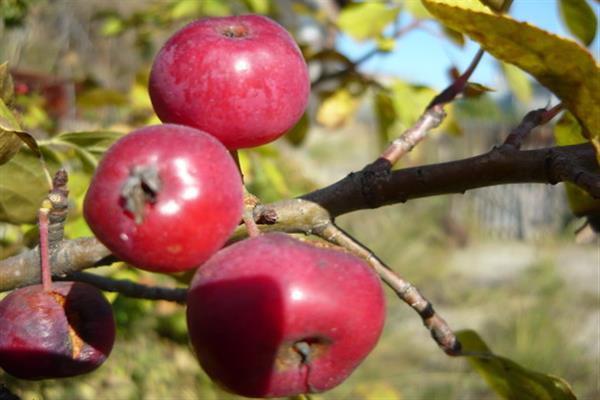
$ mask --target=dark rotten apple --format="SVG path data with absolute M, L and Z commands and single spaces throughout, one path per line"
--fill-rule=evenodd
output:
M 0 302 L 0 365 L 7 373 L 22 379 L 40 379 L 70 377 L 90 372 L 102 364 L 111 352 L 115 337 L 115 324 L 111 307 L 100 291 L 94 287 L 83 283 L 60 282 L 53 283 L 50 291 L 44 291 L 41 284 L 15 290 Z
M 311 246 L 279 232 L 248 239 L 221 250 L 198 270 L 192 282 L 188 297 L 187 319 L 190 338 L 201 365 L 211 378 L 228 390 L 248 397 L 278 397 L 327 390 L 343 382 L 375 346 L 383 327 L 385 314 L 384 295 L 378 278 L 365 262 L 344 252 Z

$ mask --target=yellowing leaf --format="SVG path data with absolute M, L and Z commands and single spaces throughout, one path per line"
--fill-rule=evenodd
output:
M 323 100 L 317 112 L 316 118 L 317 122 L 326 127 L 331 128 L 336 128 L 341 126 L 347 122 L 354 113 L 358 104 L 358 100 L 351 95 L 348 90 L 344 88 L 341 88 Z
M 574 41 L 560 37 L 524 22 L 519 22 L 505 15 L 493 14 L 478 2 L 474 3 L 470 0 L 423 0 L 424 4 L 435 17 L 450 27 L 467 35 L 481 44 L 484 49 L 494 56 L 504 61 L 515 65 L 529 73 L 558 96 L 569 110 L 580 120 L 593 137 L 600 135 L 600 114 L 597 109 L 600 102 L 600 68 L 590 53 Z
M 12 113 L 0 98 L 0 166 L 11 159 L 19 150 L 22 143 L 20 137 L 14 133 L 20 130 L 20 126 Z
M 597 29 L 597 19 L 593 9 L 589 5 L 586 0 L 560 0 L 559 2 L 560 16 L 571 33 L 588 46 L 593 42 Z
M 576 398 L 568 384 L 560 378 L 529 370 L 507 358 L 493 354 L 489 348 L 476 332 L 469 330 L 455 332 L 463 347 L 463 351 L 470 353 L 480 353 L 481 355 L 468 357 L 470 365 L 484 378 L 490 387 L 504 399 L 537 400 L 575 400 Z
M 16 224 L 31 223 L 36 220 L 37 212 L 42 200 L 47 194 L 49 189 L 46 175 L 37 156 L 29 150 L 25 149 L 17 154 L 8 162 L 0 167 L 0 207 L 0 221 Z M 49 168 L 52 175 L 57 171 L 58 164 L 51 154 L 45 154 L 46 164 Z
M 395 7 L 390 7 L 384 2 L 373 2 L 369 1 L 363 3 L 351 4 L 343 8 L 339 15 L 337 23 L 340 29 L 354 38 L 358 40 L 365 40 L 370 38 L 374 38 L 381 34 L 384 28 L 389 24 L 395 20 L 399 12 L 399 8 Z
M 503 12 L 507 11 L 508 8 L 512 2 L 512 0 L 478 0 L 480 1 L 491 9 L 496 12 Z
M 573 184 L 566 182 L 565 187 L 569 206 L 574 215 L 579 216 L 583 216 L 600 212 L 600 200 L 594 198 L 582 189 Z M 555 139 L 558 145 L 563 146 L 585 143 L 587 141 L 582 134 L 581 126 L 577 121 L 570 113 L 566 112 L 557 123 L 554 131 Z M 595 153 L 598 155 L 598 148 Z M 596 142 L 593 139 L 592 143 Z
M 0 99 L 7 103 L 12 99 L 14 92 L 14 84 L 11 76 L 9 72 L 8 63 L 9 62 L 5 62 L 0 65 Z
M 531 84 L 528 78 L 524 72 L 518 68 L 511 64 L 501 63 L 503 72 L 509 86 L 512 91 L 518 100 L 526 104 L 530 102 L 532 98 L 532 91 Z

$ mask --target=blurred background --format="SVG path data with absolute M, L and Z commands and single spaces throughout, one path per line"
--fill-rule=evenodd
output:
M 384 146 L 417 119 L 429 100 L 467 67 L 478 47 L 458 33 L 436 23 L 418 1 L 362 2 L 323 0 L 127 0 L 0 0 L 0 64 L 12 74 L 13 92 L 8 105 L 17 110 L 22 126 L 39 140 L 50 168 L 64 165 L 70 171 L 72 210 L 66 232 L 69 238 L 91 235 L 80 214 L 80 205 L 94 167 L 102 153 L 115 138 L 135 128 L 160 122 L 154 114 L 147 94 L 147 78 L 153 57 L 167 37 L 195 18 L 255 12 L 271 16 L 293 33 L 307 60 L 313 85 L 310 107 L 297 126 L 278 142 L 239 153 L 248 188 L 265 202 L 296 196 L 329 184 L 375 159 Z M 402 275 L 416 285 L 454 329 L 476 329 L 494 351 L 531 369 L 565 378 L 581 399 L 600 398 L 600 249 L 598 240 L 584 220 L 573 217 L 563 185 L 510 185 L 469 191 L 465 194 L 415 200 L 375 210 L 361 211 L 340 217 L 337 221 Z M 0 383 L 24 399 L 235 399 L 214 386 L 199 368 L 188 346 L 183 307 L 171 303 L 143 301 L 108 293 L 118 320 L 118 339 L 110 359 L 96 372 L 79 378 L 38 382 L 18 381 L 0 371 Z M 344 385 L 315 399 L 491 399 L 496 397 L 464 360 L 447 358 L 434 344 L 417 315 L 389 292 L 389 314 L 384 334 L 377 348 Z M 472 79 L 479 84 L 449 108 L 447 122 L 401 161 L 399 168 L 462 158 L 480 154 L 499 144 L 528 111 L 557 102 L 549 92 L 521 71 L 486 55 Z M 37 161 L 24 150 L 0 170 L 0 259 L 36 245 L 37 234 L 32 215 L 44 193 L 41 173 L 26 170 Z M 555 0 L 515 0 L 512 16 L 568 37 Z M 95 271 L 106 276 L 168 286 L 182 285 L 186 277 L 167 277 L 119 265 Z M 554 145 L 561 126 L 549 125 L 534 130 L 524 147 L 537 148 Z M 12 199 L 5 192 L 17 184 L 24 198 Z M 82 142 L 72 132 L 95 132 Z M 598 60 L 598 38 L 589 47 Z

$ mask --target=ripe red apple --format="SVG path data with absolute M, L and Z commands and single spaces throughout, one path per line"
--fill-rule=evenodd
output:
M 341 383 L 373 349 L 382 331 L 385 315 L 384 295 L 378 278 L 365 262 L 349 254 L 337 250 L 315 247 L 280 233 L 272 233 L 245 240 L 221 250 L 199 269 L 193 279 L 188 296 L 187 320 L 190 339 L 202 367 L 212 379 L 229 391 L 248 397 L 276 397 L 325 391 Z
M 53 283 L 51 291 L 44 291 L 41 284 L 14 290 L 0 302 L 0 366 L 8 373 L 18 378 L 31 380 L 51 378 L 69 377 L 90 372 L 102 364 L 111 352 L 115 337 L 115 324 L 111 307 L 100 291 L 94 287 L 84 283 L 61 282 Z
M 223 245 L 241 219 L 243 198 L 241 178 L 234 161 L 223 145 L 210 135 L 190 127 L 167 124 L 142 128 L 125 136 L 113 144 L 100 163 L 92 180 L 84 201 L 84 216 L 95 236 L 118 257 L 138 267 L 152 271 L 167 272 L 181 271 L 199 266 Z
M 273 141 L 293 126 L 302 115 L 306 107 L 310 90 L 310 83 L 306 64 L 298 47 L 288 32 L 277 23 L 266 17 L 255 15 L 204 18 L 191 23 L 173 35 L 166 43 L 155 58 L 150 77 L 149 91 L 154 109 L 162 121 L 197 127 L 215 136 L 229 149 L 252 147 Z

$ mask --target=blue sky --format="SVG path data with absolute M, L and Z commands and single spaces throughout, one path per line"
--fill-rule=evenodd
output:
M 462 71 L 467 67 L 478 48 L 477 44 L 470 41 L 462 48 L 422 30 L 418 29 L 407 33 L 398 40 L 395 51 L 389 54 L 375 56 L 363 64 L 361 69 L 366 72 L 397 76 L 412 82 L 425 84 L 441 90 L 449 83 L 447 72 L 451 65 L 455 65 Z M 569 36 L 560 19 L 558 11 L 557 0 L 514 0 L 510 13 L 513 18 L 531 23 L 544 29 L 563 36 Z M 497 65 L 491 56 L 485 55 L 471 80 L 498 89 L 504 87 L 497 69 Z M 357 43 L 347 36 L 343 36 L 337 41 L 338 49 L 352 59 L 356 59 L 373 47 L 372 42 Z M 600 58 L 600 42 L 597 37 L 591 48 L 595 55 L 596 59 Z M 600 8 L 596 2 L 590 2 L 597 14 Z M 403 22 L 409 20 L 405 18 Z

